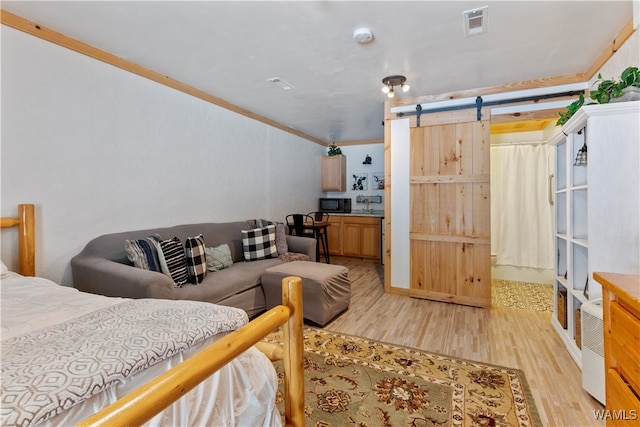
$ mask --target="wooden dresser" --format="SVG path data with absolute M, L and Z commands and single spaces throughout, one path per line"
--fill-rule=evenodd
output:
M 594 272 L 594 278 L 603 286 L 604 336 L 606 391 L 607 426 L 637 426 L 640 419 L 640 276 L 623 274 Z

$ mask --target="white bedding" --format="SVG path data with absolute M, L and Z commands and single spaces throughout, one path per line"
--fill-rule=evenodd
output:
M 277 378 L 271 362 L 259 351 L 253 348 L 220 370 L 178 401 L 152 419 L 147 425 L 184 426 L 281 426 L 281 419 L 275 405 L 275 396 L 277 389 Z M 126 301 L 126 299 L 106 297 L 80 292 L 75 289 L 61 286 L 42 278 L 24 277 L 12 272 L 4 272 L 0 278 L 1 298 L 1 331 L 0 340 L 5 341 L 42 328 L 67 321 L 82 315 Z M 185 351 L 162 361 L 93 397 L 37 425 L 73 425 L 110 403 L 184 360 L 224 334 L 219 334 Z M 2 406 L 3 415 L 12 409 L 13 402 L 6 402 L 3 395 Z M 6 414 L 2 419 L 2 425 L 6 425 Z

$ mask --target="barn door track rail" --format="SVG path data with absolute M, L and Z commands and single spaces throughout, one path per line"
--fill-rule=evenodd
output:
M 396 113 L 397 117 L 411 116 L 416 115 L 416 126 L 420 128 L 420 118 L 422 114 L 459 110 L 465 109 L 476 108 L 477 112 L 477 120 L 481 121 L 481 109 L 484 107 L 514 103 L 527 102 L 537 102 L 548 99 L 563 97 L 572 97 L 586 94 L 584 90 L 575 90 L 559 93 L 539 95 L 492 101 L 485 102 L 481 96 L 476 97 L 475 103 L 441 107 L 430 109 L 425 109 L 421 104 L 417 104 L 415 111 L 401 112 Z

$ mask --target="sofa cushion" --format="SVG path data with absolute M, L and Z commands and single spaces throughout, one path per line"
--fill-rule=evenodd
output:
M 208 270 L 213 272 L 221 270 L 230 267 L 233 263 L 229 246 L 228 244 L 222 244 L 215 247 L 209 247 L 205 248 L 206 260 Z
M 176 299 L 189 299 L 205 301 L 217 303 L 224 300 L 253 288 L 257 287 L 261 287 L 261 276 L 267 268 L 276 266 L 282 263 L 278 258 L 272 258 L 248 262 L 235 262 L 228 268 L 212 273 L 207 274 L 202 283 L 197 286 L 191 286 L 187 285 L 176 289 Z
M 187 266 L 184 249 L 179 238 L 175 237 L 169 239 L 160 241 L 158 253 L 162 272 L 172 278 L 175 284 L 179 287 L 188 282 L 188 277 Z
M 156 244 L 150 240 L 152 238 L 143 238 L 141 239 L 129 239 L 125 240 L 125 249 L 127 254 L 127 258 L 132 262 L 135 267 L 147 270 L 161 272 Z
M 207 272 L 207 266 L 205 250 L 205 243 L 202 233 L 195 237 L 188 237 L 185 242 L 185 255 L 189 280 L 190 283 L 197 284 L 201 283 Z
M 243 240 L 243 245 L 244 257 L 246 261 L 252 261 L 277 257 L 278 253 L 275 241 L 275 225 L 270 225 L 263 228 L 258 228 L 250 230 L 242 230 Z

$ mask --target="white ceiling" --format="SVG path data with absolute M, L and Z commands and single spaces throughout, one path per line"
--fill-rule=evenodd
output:
M 622 1 L 260 1 L 171 1 L 95 1 L 61 2 L 2 1 L 2 9 L 192 86 L 224 100 L 326 142 L 383 139 L 383 104 L 387 97 L 380 91 L 382 77 L 393 74 L 405 75 L 412 89 L 402 97 L 422 96 L 586 72 L 632 17 L 632 0 Z M 488 33 L 479 36 L 463 37 L 463 12 L 488 5 Z M 373 41 L 362 46 L 352 39 L 354 30 L 367 26 L 374 34 Z M 284 91 L 266 80 L 278 76 L 294 86 L 294 90 Z

